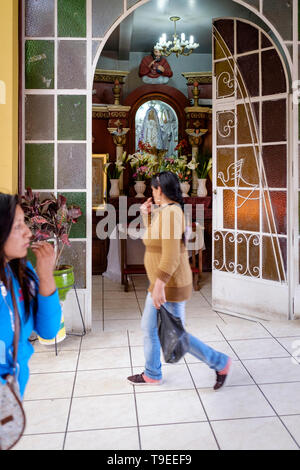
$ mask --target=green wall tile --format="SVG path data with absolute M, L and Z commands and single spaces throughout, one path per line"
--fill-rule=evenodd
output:
M 61 192 L 57 194 L 61 194 L 67 198 L 67 206 L 72 204 L 77 205 L 81 208 L 82 216 L 78 220 L 77 224 L 73 224 L 70 234 L 70 238 L 86 238 L 86 192 Z
M 65 264 L 74 266 L 74 272 L 75 282 L 76 288 L 85 289 L 86 287 L 86 242 L 82 241 L 71 241 L 71 247 L 65 246 L 60 259 L 60 264 Z M 77 312 L 74 313 L 77 314 Z
M 80 95 L 60 95 L 58 98 L 58 140 L 86 140 L 86 96 Z
M 26 89 L 54 89 L 54 41 L 31 40 L 27 40 L 25 46 L 25 85 Z
M 58 37 L 86 37 L 86 0 L 58 0 Z
M 25 186 L 34 189 L 54 189 L 54 144 L 26 144 L 25 149 Z

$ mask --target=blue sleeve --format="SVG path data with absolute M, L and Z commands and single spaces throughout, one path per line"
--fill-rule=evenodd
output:
M 62 313 L 57 289 L 53 294 L 49 296 L 45 296 L 41 295 L 38 291 L 39 287 L 38 279 L 36 273 L 29 261 L 26 266 L 35 274 L 36 280 L 36 302 L 37 300 L 36 312 L 34 320 L 34 328 L 36 332 L 41 338 L 46 339 L 52 339 L 56 336 L 59 331 Z
M 3 379 L 0 375 L 0 384 L 5 384 L 6 383 L 5 379 Z
M 48 340 L 52 339 L 56 336 L 59 331 L 61 320 L 62 313 L 58 295 L 57 289 L 52 295 L 46 297 L 41 295 L 39 292 L 37 295 L 37 311 L 35 316 L 34 327 L 37 334 L 42 338 Z

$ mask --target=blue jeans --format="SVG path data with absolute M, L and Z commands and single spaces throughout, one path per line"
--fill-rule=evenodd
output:
M 145 375 L 152 379 L 161 379 L 162 377 L 160 355 L 160 343 L 158 335 L 157 322 L 157 310 L 154 306 L 150 292 L 148 294 L 146 300 L 141 324 L 144 335 Z M 227 363 L 229 358 L 224 354 L 215 350 L 202 342 L 198 339 L 190 334 L 188 334 L 189 338 L 189 350 L 188 352 L 207 364 L 211 368 L 217 371 L 224 369 Z M 183 325 L 185 318 L 185 301 L 181 302 L 166 302 L 164 305 L 167 310 L 175 316 L 181 318 Z

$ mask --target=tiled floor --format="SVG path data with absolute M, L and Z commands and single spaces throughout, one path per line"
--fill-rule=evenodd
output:
M 300 322 L 254 322 L 212 311 L 210 301 L 210 276 L 204 273 L 202 290 L 194 293 L 187 305 L 186 327 L 192 333 L 215 348 L 233 357 L 232 375 L 223 389 L 217 392 L 212 390 L 216 373 L 189 354 L 177 364 L 163 366 L 164 382 L 162 386 L 133 387 L 125 381 L 127 376 L 142 371 L 144 363 L 140 322 L 147 283 L 144 276 L 134 276 L 129 293 L 124 293 L 121 286 L 99 276 L 94 279 L 93 317 L 94 330 L 83 338 L 69 337 L 59 345 L 59 356 L 55 356 L 53 348 L 35 344 L 36 351 L 30 363 L 31 376 L 24 403 L 28 421 L 26 432 L 16 449 L 143 449 L 172 450 L 212 449 L 300 449 Z

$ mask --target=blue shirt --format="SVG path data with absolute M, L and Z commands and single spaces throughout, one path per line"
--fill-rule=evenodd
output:
M 31 301 L 29 317 L 26 322 L 25 313 L 25 307 L 22 292 L 18 281 L 14 276 L 12 280 L 21 323 L 17 362 L 17 377 L 19 384 L 22 399 L 29 377 L 29 371 L 28 362 L 34 351 L 34 348 L 28 340 L 33 330 L 41 337 L 45 339 L 53 339 L 57 334 L 59 330 L 61 318 L 61 309 L 57 290 L 51 295 L 47 297 L 43 296 L 39 293 L 39 284 L 36 274 L 35 276 L 37 280 L 34 283 L 33 289 L 37 304 L 36 312 L 34 314 L 34 300 Z M 0 288 L 0 382 L 5 383 L 3 376 L 14 373 L 13 362 L 13 340 L 14 336 L 11 318 L 8 305 L 13 313 L 14 312 L 12 299 L 10 291 L 4 298 L 3 293 Z M 29 261 L 26 266 L 35 273 L 34 269 Z

